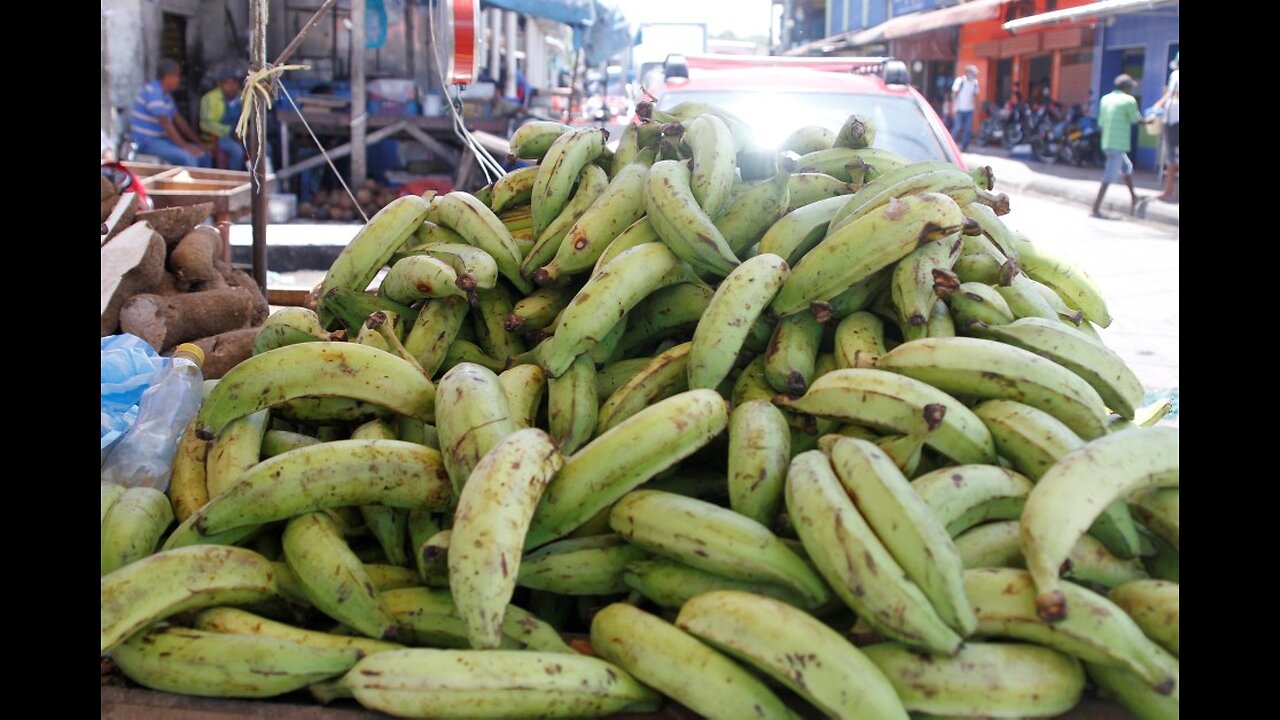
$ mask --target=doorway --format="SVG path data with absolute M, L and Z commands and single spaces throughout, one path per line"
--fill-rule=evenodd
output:
M 1028 62 L 1027 73 L 1028 88 L 1027 99 L 1035 103 L 1039 103 L 1052 98 L 1052 72 L 1053 60 L 1052 55 L 1043 55 L 1031 58 Z
M 1120 51 L 1120 72 L 1130 75 L 1136 83 L 1132 92 L 1137 101 L 1139 109 L 1144 109 L 1157 98 L 1149 98 L 1145 104 L 1142 93 L 1146 51 L 1144 47 L 1124 49 Z M 1131 145 L 1134 149 L 1135 164 L 1142 158 L 1141 166 L 1154 165 L 1159 143 L 1159 136 L 1146 131 L 1142 125 L 1135 125 L 1131 130 Z
M 1013 69 L 1014 67 L 1012 58 L 1005 58 L 996 62 L 996 73 L 994 86 L 995 90 L 995 100 L 998 105 L 1003 105 L 1008 102 L 1013 92 Z
M 172 94 L 175 103 L 184 115 L 190 115 L 192 107 L 189 89 L 192 85 L 192 69 L 187 62 L 186 41 L 186 32 L 187 18 L 183 15 L 167 12 L 163 14 L 160 54 L 162 58 L 172 59 L 180 64 L 183 82 Z

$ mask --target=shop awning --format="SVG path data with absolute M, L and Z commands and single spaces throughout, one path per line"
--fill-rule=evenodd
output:
M 631 47 L 632 37 L 629 24 L 621 9 L 616 6 L 614 0 L 593 0 L 595 20 L 585 31 L 581 43 L 584 50 L 584 61 L 589 65 L 598 65 Z M 575 41 L 579 33 L 575 27 Z
M 850 45 L 855 47 L 918 34 L 942 28 L 996 18 L 1001 14 L 1002 7 L 1011 0 L 973 0 L 973 1 L 947 8 L 927 12 L 915 13 L 893 18 L 879 25 L 853 34 L 849 41 Z
M 1004 23 L 1002 27 L 1011 33 L 1028 28 L 1037 28 L 1043 25 L 1075 22 L 1100 17 L 1137 12 L 1177 4 L 1180 0 L 1105 0 L 1086 5 L 1044 13 L 1014 20 Z
M 589 26 L 595 22 L 596 17 L 594 0 L 483 0 L 482 5 L 563 23 L 572 26 Z
M 573 41 L 574 49 L 584 48 L 585 62 L 590 65 L 600 64 L 631 46 L 631 35 L 628 22 L 614 0 L 483 0 L 483 5 L 562 23 L 571 26 L 574 30 Z

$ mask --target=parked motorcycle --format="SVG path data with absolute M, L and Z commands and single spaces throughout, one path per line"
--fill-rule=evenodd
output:
M 1001 139 L 1002 146 L 1007 149 L 1011 149 L 1018 145 L 1028 142 L 1034 131 L 1036 119 L 1030 105 L 1024 101 L 1014 106 L 1006 121 Z
M 1059 160 L 1062 149 L 1066 143 L 1068 135 L 1076 126 L 1083 113 L 1080 105 L 1073 105 L 1070 111 L 1063 117 L 1060 111 L 1060 105 L 1054 102 L 1045 103 L 1037 133 L 1031 138 L 1031 149 L 1034 155 L 1042 161 L 1051 163 Z
M 1066 137 L 1060 148 L 1058 156 L 1061 161 L 1079 167 L 1087 164 L 1101 166 L 1105 165 L 1105 154 L 1101 148 L 1101 130 L 1094 118 L 1088 116 L 1079 118 L 1075 126 L 1068 130 Z
M 979 128 L 979 141 L 981 145 L 988 146 L 1001 144 L 1007 122 L 1011 113 L 1009 108 L 1003 107 L 996 109 L 990 101 L 985 101 L 983 110 L 986 117 Z

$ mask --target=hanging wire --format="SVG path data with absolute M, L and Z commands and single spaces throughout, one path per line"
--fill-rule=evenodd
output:
M 247 151 L 247 136 L 250 122 L 255 123 L 260 141 L 252 164 L 256 169 L 264 161 L 266 141 L 266 111 L 272 108 L 276 89 L 284 95 L 354 206 L 366 223 L 369 219 L 325 148 L 288 91 L 279 78 L 286 71 L 311 69 L 310 65 L 283 65 L 272 67 L 266 67 L 248 74 L 241 92 L 242 108 L 235 131 Z M 459 88 L 455 85 L 449 102 L 455 135 L 470 149 L 490 184 L 505 175 L 506 171 L 481 143 L 467 129 L 459 112 L 461 101 Z M 434 24 L 434 12 L 427 14 L 437 71 L 442 88 L 448 89 L 449 85 L 444 76 Z M 262 2 L 263 13 L 269 3 Z
M 506 170 L 470 132 L 466 127 L 459 111 L 462 103 L 459 91 L 455 85 L 453 98 L 447 98 L 453 120 L 454 133 L 473 154 L 488 182 L 492 183 L 506 174 Z M 427 15 L 432 44 L 432 51 L 436 61 L 436 67 L 442 88 L 446 93 L 450 84 L 446 81 L 443 70 L 444 64 L 440 57 L 434 22 L 435 11 Z
M 280 89 L 301 120 L 303 125 L 326 161 L 337 179 L 359 213 L 366 223 L 370 220 L 341 175 L 328 153 L 319 140 L 286 88 L 281 84 Z

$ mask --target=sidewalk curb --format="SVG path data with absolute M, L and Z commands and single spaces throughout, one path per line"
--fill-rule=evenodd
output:
M 1013 189 L 1069 200 L 1090 209 L 1096 197 L 1096 188 L 1093 193 L 1082 191 L 1076 186 L 1068 182 L 1063 182 L 1050 176 L 1037 175 L 1029 182 L 1002 181 L 997 172 L 996 179 L 996 190 Z M 1157 200 L 1150 194 L 1140 193 L 1138 206 L 1133 218 L 1179 227 L 1179 219 L 1177 211 L 1168 205 Z M 1127 190 L 1121 183 L 1113 183 L 1102 203 L 1102 209 L 1130 217 L 1130 210 Z
M 967 153 L 966 162 L 971 166 L 991 165 L 995 178 L 995 192 L 1026 192 L 1071 202 L 1087 209 L 1092 207 L 1100 184 L 1101 168 L 1095 178 L 1083 177 L 1068 178 L 1039 171 L 1037 166 L 1017 159 L 979 153 Z M 1135 214 L 1131 216 L 1128 190 L 1122 183 L 1112 183 L 1103 202 L 1102 209 L 1125 218 L 1132 218 L 1174 227 L 1179 227 L 1179 208 L 1177 204 L 1168 204 L 1155 199 L 1159 189 L 1153 189 L 1149 181 L 1138 182 L 1139 203 Z

